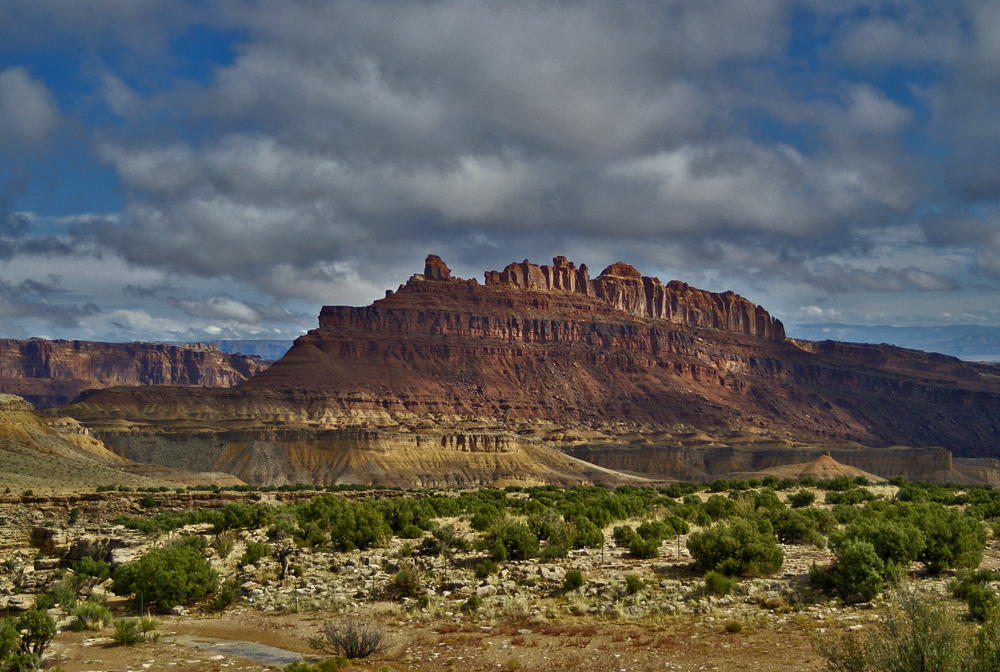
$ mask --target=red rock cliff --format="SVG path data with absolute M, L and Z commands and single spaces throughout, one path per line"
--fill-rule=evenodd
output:
M 26 398 L 37 407 L 52 407 L 64 405 L 84 389 L 146 385 L 176 385 L 214 387 L 229 387 L 248 379 L 266 367 L 266 362 L 256 357 L 223 353 L 213 346 L 200 345 L 180 346 L 152 343 L 101 343 L 97 342 L 35 339 L 22 340 L 0 339 L 0 392 L 17 394 Z
M 721 329 L 778 341 L 785 339 L 782 323 L 768 314 L 766 310 L 731 292 L 717 294 L 694 288 L 682 282 L 671 281 L 665 285 L 657 278 L 645 277 L 630 265 L 620 262 L 607 267 L 595 280 L 590 280 L 586 263 L 578 267 L 563 256 L 554 257 L 552 265 L 536 266 L 527 260 L 509 265 L 502 271 L 486 271 L 485 283 L 488 288 L 513 288 L 539 292 L 558 292 L 577 293 L 597 298 L 630 315 L 666 320 L 675 324 Z M 438 257 L 433 257 L 436 262 L 433 268 L 429 257 L 427 268 L 437 271 Z M 428 279 L 451 279 L 438 273 Z

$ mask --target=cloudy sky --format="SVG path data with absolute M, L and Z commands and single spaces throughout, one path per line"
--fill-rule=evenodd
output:
M 605 2 L 246 0 L 3 0 L 0 4 L 0 337 L 44 336 L 108 340 L 209 340 L 213 338 L 290 338 L 314 326 L 321 304 L 366 304 L 421 270 L 426 253 L 439 253 L 462 278 L 527 258 L 542 264 L 560 253 L 595 270 L 621 259 L 649 274 L 719 291 L 733 288 L 793 325 L 832 321 L 874 325 L 1000 324 L 1000 5 L 994 0 L 680 0 Z

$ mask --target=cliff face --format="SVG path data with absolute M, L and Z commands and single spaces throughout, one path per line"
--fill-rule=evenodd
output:
M 791 341 L 765 310 L 732 293 L 714 294 L 671 281 L 665 285 L 624 264 L 614 264 L 592 280 L 586 268 L 557 257 L 551 266 L 516 264 L 486 274 L 485 284 L 454 278 L 444 261 L 432 256 L 421 274 L 367 307 L 324 306 L 318 328 L 299 338 L 284 357 L 254 377 L 228 390 L 123 388 L 90 394 L 64 410 L 125 451 L 139 440 L 138 433 L 168 442 L 180 432 L 245 432 L 219 441 L 233 448 L 219 464 L 257 482 L 260 460 L 287 465 L 266 478 L 299 478 L 302 465 L 315 465 L 316 482 L 379 473 L 380 484 L 410 477 L 393 469 L 423 474 L 419 482 L 434 483 L 434 466 L 418 467 L 420 453 L 431 462 L 433 437 L 411 442 L 414 436 L 488 436 L 500 432 L 542 442 L 542 447 L 598 442 L 663 445 L 692 428 L 713 428 L 705 450 L 726 450 L 748 437 L 768 437 L 771 442 L 826 450 L 830 445 L 849 443 L 877 450 L 897 445 L 941 448 L 965 459 L 1000 456 L 1000 368 L 966 363 L 950 357 L 888 347 Z M 479 464 L 474 474 L 457 469 L 464 451 L 455 451 L 433 464 L 463 474 L 470 484 L 487 483 L 501 473 L 552 478 L 552 454 L 525 461 L 508 452 Z M 373 430 L 389 433 L 405 460 L 371 458 L 372 469 L 356 471 L 336 454 L 378 455 L 372 444 L 350 437 L 333 440 L 334 433 Z M 285 434 L 264 440 L 252 438 L 258 429 L 312 433 L 314 440 Z M 705 471 L 693 457 L 676 461 L 679 477 Z
M 21 395 L 40 409 L 64 405 L 85 389 L 145 385 L 182 385 L 216 387 L 228 387 L 248 379 L 267 366 L 260 358 L 222 353 L 215 347 L 202 345 L 178 346 L 150 343 L 101 343 L 97 342 L 35 339 L 23 340 L 0 339 L 0 391 Z

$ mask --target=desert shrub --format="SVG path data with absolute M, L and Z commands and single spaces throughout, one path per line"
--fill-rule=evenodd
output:
M 728 481 L 724 479 L 717 479 L 710 484 L 707 491 L 714 493 L 724 492 L 729 490 L 730 486 Z
M 564 578 L 563 587 L 565 591 L 571 591 L 579 588 L 583 586 L 585 582 L 585 580 L 582 574 L 579 570 L 573 569 L 567 572 Z
M 475 565 L 475 577 L 478 579 L 483 579 L 490 575 L 497 574 L 499 571 L 499 566 L 491 558 Z
M 502 511 L 491 505 L 485 505 L 474 514 L 471 519 L 470 524 L 473 529 L 479 532 L 484 532 L 503 518 Z
M 743 628 L 742 624 L 738 621 L 734 620 L 728 621 L 725 627 L 725 631 L 730 634 L 737 634 L 741 632 Z
M 337 672 L 340 668 L 345 667 L 350 665 L 350 661 L 342 656 L 338 656 L 333 658 L 328 658 L 315 664 L 309 664 L 301 660 L 297 660 L 282 667 L 282 672 Z
M 438 555 L 447 555 L 454 551 L 467 551 L 470 547 L 468 542 L 456 532 L 454 525 L 450 524 L 444 526 L 440 526 L 434 529 L 429 537 L 424 537 L 421 544 L 421 548 L 425 551 L 431 552 Z
M 395 594 L 401 597 L 414 597 L 421 593 L 421 581 L 420 574 L 413 565 L 407 564 L 401 567 L 393 577 L 392 584 L 392 589 Z
M 84 630 L 99 631 L 111 623 L 113 619 L 112 614 L 108 608 L 100 603 L 92 602 L 84 602 L 74 609 L 73 613 L 75 617 L 70 627 L 75 630 Z
M 109 578 L 110 574 L 110 569 L 106 561 L 102 559 L 95 559 L 89 556 L 82 558 L 73 564 L 72 568 L 76 576 L 81 577 L 94 577 L 103 580 Z
M 216 591 L 210 603 L 211 611 L 223 612 L 226 608 L 230 606 L 235 602 L 236 594 L 236 582 L 231 579 L 223 583 Z
M 202 556 L 200 552 L 190 544 L 179 544 L 159 549 L 152 550 L 137 561 L 119 566 L 114 573 L 113 591 L 119 595 L 134 595 L 133 603 L 141 610 L 148 605 L 153 605 L 162 610 L 168 610 L 174 606 L 200 599 L 215 589 L 219 575 Z
M 477 594 L 473 592 L 460 609 L 463 611 L 470 612 L 476 612 L 483 604 L 483 599 Z
M 780 479 L 775 488 L 777 490 L 788 490 L 799 486 L 799 482 L 796 478 L 786 477 L 781 479 Z
M 673 528 L 673 534 L 669 535 L 670 537 L 687 534 L 690 532 L 690 526 L 685 519 L 677 515 L 669 515 L 664 518 L 664 523 Z
M 644 540 L 638 536 L 629 544 L 629 552 L 634 557 L 644 559 L 652 559 L 660 556 L 660 542 L 654 539 Z
M 780 542 L 791 544 L 812 544 L 821 548 L 825 546 L 825 541 L 817 526 L 816 520 L 812 517 L 801 513 L 802 509 L 792 510 L 787 509 L 776 514 L 772 519 L 773 530 Z
M 542 562 L 549 562 L 557 558 L 568 557 L 568 549 L 564 546 L 557 544 L 547 543 L 540 549 L 539 558 Z
M 406 497 L 396 497 L 379 500 L 379 505 L 382 510 L 384 518 L 394 533 L 403 538 L 419 538 L 424 530 L 432 529 L 433 520 L 438 515 L 432 505 L 422 500 Z
M 613 530 L 613 537 L 616 544 L 620 547 L 627 547 L 635 540 L 639 538 L 639 536 L 633 528 L 629 526 L 616 526 Z
M 719 523 L 705 530 L 692 534 L 687 543 L 687 547 L 703 572 L 714 570 L 730 576 L 753 576 L 773 573 L 782 567 L 784 557 L 773 532 L 770 522 L 765 519 L 754 521 L 736 519 L 727 523 Z
M 825 503 L 832 505 L 842 504 L 853 505 L 863 503 L 875 499 L 875 494 L 864 488 L 856 488 L 851 490 L 839 491 L 828 491 L 825 495 Z
M 294 522 L 285 517 L 279 517 L 274 522 L 266 531 L 266 536 L 269 540 L 274 541 L 294 537 L 298 531 Z
M 385 629 L 381 626 L 374 622 L 350 619 L 340 623 L 326 622 L 320 630 L 320 636 L 309 640 L 310 645 L 315 649 L 352 659 L 364 658 L 386 650 L 389 646 L 389 641 Z
M 827 660 L 829 668 L 843 672 L 870 672 L 878 670 L 892 670 L 898 672 L 977 672 L 997 669 L 999 639 L 996 626 L 989 624 L 976 633 L 961 623 L 949 613 L 944 603 L 912 593 L 905 593 L 896 597 L 893 603 L 883 608 L 881 618 L 874 620 L 862 630 L 841 636 L 823 637 L 817 642 L 817 650 Z
M 516 560 L 526 560 L 537 556 L 539 552 L 539 540 L 524 523 L 506 521 L 492 528 L 484 537 L 483 544 L 490 553 L 492 558 L 497 561 Z
M 930 504 L 920 512 L 920 525 L 926 536 L 926 542 L 917 559 L 924 563 L 930 571 L 935 573 L 947 568 L 977 568 L 981 562 L 987 539 L 987 529 L 981 522 L 952 509 L 947 509 L 937 504 Z
M 800 508 L 812 505 L 816 499 L 815 493 L 809 490 L 803 489 L 789 496 L 788 501 L 792 508 Z
M 730 577 L 715 571 L 708 571 L 704 577 L 703 588 L 706 594 L 720 596 L 729 595 L 738 583 L 737 577 Z
M 418 526 L 411 524 L 407 524 L 399 531 L 398 536 L 405 539 L 416 539 L 423 536 L 423 530 Z
M 1000 600 L 992 589 L 980 583 L 976 583 L 969 586 L 966 591 L 965 597 L 969 610 L 970 616 L 977 621 L 984 622 L 996 615 L 998 607 L 1000 607 Z
M 275 509 L 272 505 L 261 503 L 228 503 L 219 511 L 207 511 L 203 513 L 204 522 L 211 522 L 214 526 L 216 532 L 234 529 L 253 529 L 266 528 L 274 518 Z
M 144 640 L 139 624 L 139 620 L 134 618 L 128 618 L 115 621 L 112 636 L 112 640 L 120 645 L 131 646 L 138 644 Z
M 68 524 L 72 525 L 76 524 L 79 519 L 81 514 L 81 510 L 76 507 L 71 509 L 68 519 Z
M 655 520 L 651 521 L 647 520 L 641 523 L 636 532 L 641 538 L 648 541 L 653 540 L 660 542 L 666 539 L 673 538 L 676 534 L 672 526 L 662 521 Z
M 922 528 L 907 519 L 891 519 L 881 515 L 861 515 L 845 527 L 842 537 L 847 540 L 862 540 L 871 543 L 876 553 L 883 562 L 892 563 L 903 568 L 908 567 L 922 552 L 926 544 L 926 538 Z
M 713 520 L 719 520 L 732 517 L 736 512 L 736 505 L 734 500 L 718 495 L 713 495 L 704 502 L 703 507 L 704 512 Z
M 966 601 L 968 605 L 970 616 L 974 619 L 981 622 L 986 621 L 996 615 L 1000 602 L 995 592 L 984 584 L 995 581 L 999 578 L 994 572 L 985 569 L 972 572 L 959 572 L 956 576 L 948 585 L 955 597 Z
M 822 569 L 814 565 L 809 574 L 810 579 L 814 584 L 826 589 L 836 589 L 846 598 L 859 594 L 865 601 L 870 600 L 884 590 L 886 583 L 886 566 L 871 543 L 864 540 L 852 539 L 844 542 L 837 550 L 836 558 L 829 568 Z
M 842 492 L 854 489 L 858 486 L 853 477 L 845 476 L 838 476 L 831 479 L 825 479 L 817 484 L 819 488 L 829 491 L 833 491 Z
M 268 557 L 271 553 L 270 547 L 265 543 L 249 541 L 246 545 L 244 553 L 241 558 L 241 562 L 242 566 L 255 565 L 263 558 Z
M 139 502 L 140 507 L 145 508 L 154 508 L 156 505 L 156 500 L 152 496 L 147 494 L 142 497 Z
M 632 595 L 641 592 L 646 586 L 646 584 L 638 574 L 634 573 L 627 573 L 625 577 L 626 590 L 627 594 Z
M 295 512 L 300 527 L 305 534 L 320 537 L 326 536 L 340 551 L 348 551 L 386 545 L 392 536 L 392 531 L 387 523 L 382 511 L 372 502 L 353 502 L 329 495 L 322 495 L 296 506 Z

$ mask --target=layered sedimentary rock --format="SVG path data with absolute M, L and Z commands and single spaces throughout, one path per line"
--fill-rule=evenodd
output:
M 727 330 L 779 341 L 784 339 L 783 323 L 768 314 L 766 310 L 731 292 L 713 293 L 693 288 L 679 281 L 671 281 L 664 285 L 658 278 L 642 276 L 633 266 L 620 262 L 608 266 L 595 280 L 590 280 L 588 267 L 584 263 L 579 267 L 562 256 L 554 257 L 552 265 L 536 266 L 527 260 L 509 265 L 502 271 L 486 271 L 485 286 L 516 288 L 534 291 L 578 293 L 597 298 L 624 312 L 637 317 L 651 317 L 677 324 Z M 435 272 L 429 279 L 448 279 Z
M 183 385 L 217 387 L 228 387 L 248 379 L 266 367 L 267 363 L 257 357 L 223 353 L 214 346 L 198 344 L 180 346 L 151 343 L 105 343 L 82 341 L 33 339 L 24 340 L 0 339 L 0 391 L 22 396 L 39 408 L 48 408 L 64 405 L 86 389 L 142 385 Z
M 430 474 L 437 468 L 456 470 L 469 485 L 496 482 L 514 475 L 563 482 L 607 478 L 607 474 L 560 467 L 551 447 L 596 443 L 666 446 L 693 427 L 708 430 L 703 448 L 738 472 L 746 469 L 723 452 L 756 435 L 766 442 L 823 450 L 846 443 L 877 451 L 892 446 L 933 447 L 962 458 L 992 458 L 1000 455 L 1000 369 L 943 356 L 882 346 L 797 342 L 784 338 L 781 323 L 747 300 L 730 293 L 716 294 L 644 277 L 629 265 L 615 264 L 591 280 L 587 268 L 557 257 L 551 266 L 516 264 L 486 274 L 485 283 L 455 278 L 441 259 L 431 256 L 422 273 L 367 307 L 326 306 L 321 311 L 318 328 L 299 338 L 284 357 L 252 379 L 226 390 L 114 389 L 87 395 L 65 409 L 124 453 L 145 440 L 165 445 L 184 433 L 200 432 L 219 443 L 214 462 L 247 479 L 290 479 L 313 472 L 316 482 L 363 479 L 386 484 L 404 472 Z M 499 432 L 517 436 L 531 460 L 500 452 L 468 473 L 460 471 L 463 451 L 439 452 L 449 436 L 492 436 Z M 657 477 L 699 477 L 683 459 L 675 470 L 648 469 Z M 386 452 L 351 432 L 377 429 Z M 266 475 L 256 465 L 268 460 L 283 467 Z M 273 431 L 263 440 L 252 433 L 261 429 Z

